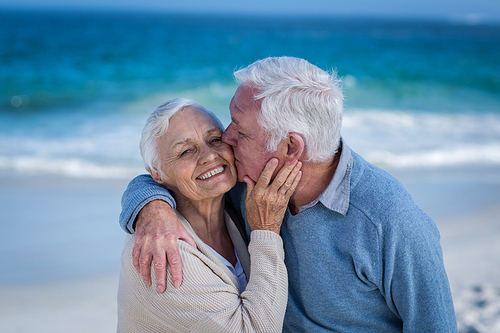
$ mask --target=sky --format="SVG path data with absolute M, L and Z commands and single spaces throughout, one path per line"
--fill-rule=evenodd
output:
M 0 0 L 0 7 L 26 7 L 49 8 L 53 7 L 74 8 L 80 7 L 97 9 L 101 8 L 112 9 L 155 10 L 193 12 L 229 13 L 248 14 L 280 14 L 289 15 L 300 14 L 315 15 L 319 14 L 326 15 L 345 15 L 419 17 L 436 17 L 453 18 L 469 20 L 500 20 L 500 0 L 494 0 L 306 0 L 259 0 L 247 1 L 225 0 L 88 0 Z

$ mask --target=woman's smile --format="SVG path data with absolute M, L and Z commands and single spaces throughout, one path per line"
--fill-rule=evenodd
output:
M 205 173 L 198 177 L 198 179 L 203 180 L 205 180 L 213 177 L 223 172 L 225 168 L 224 166 L 220 166 L 218 167 L 213 169 Z

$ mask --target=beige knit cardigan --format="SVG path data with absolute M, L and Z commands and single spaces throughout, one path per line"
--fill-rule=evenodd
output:
M 132 258 L 132 251 L 134 244 L 134 235 L 127 236 L 122 253 L 120 278 L 118 294 L 118 332 L 277 332 L 281 332 L 287 300 L 288 286 L 282 239 L 278 234 L 270 231 L 258 230 L 252 231 L 248 248 L 229 215 L 225 214 L 226 224 L 240 261 L 249 280 L 246 290 L 241 292 L 234 276 L 216 254 L 198 238 L 187 221 L 178 213 L 179 218 L 195 241 L 198 250 L 182 241 L 178 242 L 182 263 L 183 281 L 179 289 L 173 286 L 169 267 L 167 271 L 166 291 L 160 295 L 156 290 L 154 282 L 150 287 L 146 287 L 141 276 L 134 268 Z M 151 274 L 154 281 L 154 270 Z

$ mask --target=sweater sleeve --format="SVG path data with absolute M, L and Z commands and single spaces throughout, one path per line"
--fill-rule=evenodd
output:
M 403 319 L 403 332 L 456 332 L 457 328 L 452 298 L 442 256 L 442 252 L 439 242 L 439 232 L 431 219 L 421 214 L 420 219 L 408 217 L 396 225 L 399 226 L 391 231 L 385 241 L 385 265 L 384 284 L 388 305 Z
M 249 248 L 251 259 L 251 272 L 246 290 L 240 293 L 224 270 L 198 250 L 180 240 L 179 245 L 183 266 L 183 284 L 178 288 L 173 288 L 169 272 L 167 275 L 167 288 L 163 294 L 158 294 L 153 286 L 145 287 L 140 274 L 133 267 L 131 253 L 134 241 L 133 236 L 129 236 L 122 257 L 122 268 L 118 298 L 118 332 L 150 331 L 179 332 L 281 332 L 286 307 L 288 290 L 287 274 L 284 259 L 283 243 L 280 236 L 270 231 L 257 230 L 252 232 Z
M 144 206 L 150 202 L 157 199 L 163 200 L 170 204 L 174 210 L 176 207 L 175 200 L 168 190 L 163 186 L 155 182 L 150 175 L 145 174 L 135 177 L 129 184 L 122 197 L 121 203 L 122 209 L 119 218 L 119 222 L 122 229 L 128 233 L 134 233 L 134 225 L 136 217 Z

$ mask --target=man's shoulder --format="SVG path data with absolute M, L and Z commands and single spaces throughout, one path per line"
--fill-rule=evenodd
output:
M 358 210 L 361 212 L 374 223 L 380 226 L 384 225 L 386 227 L 395 223 L 414 223 L 417 221 L 429 221 L 430 219 L 416 204 L 410 194 L 399 180 L 384 170 L 373 165 L 365 160 L 357 154 L 353 153 L 353 171 L 351 181 L 350 207 Z
M 410 199 L 409 193 L 407 191 L 400 181 L 386 171 L 370 163 L 357 154 L 352 151 L 353 161 L 353 168 L 351 176 L 351 194 L 356 194 L 364 196 L 368 194 L 372 194 L 372 197 L 364 197 L 363 200 L 382 199 L 389 197 L 394 197 L 401 198 L 405 200 Z

